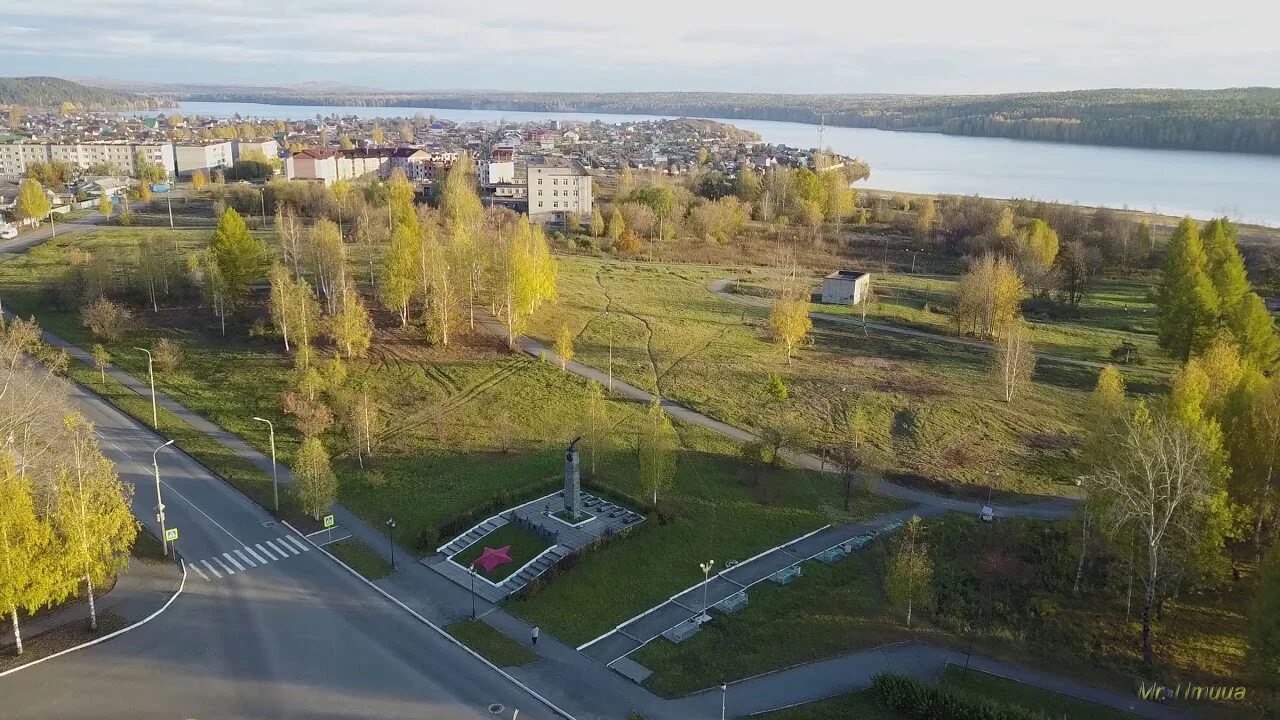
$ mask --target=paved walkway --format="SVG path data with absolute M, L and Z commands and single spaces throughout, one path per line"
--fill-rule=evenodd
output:
M 95 608 L 99 616 L 111 610 L 129 624 L 146 617 L 170 599 L 181 579 L 181 573 L 173 562 L 161 560 L 141 560 L 135 557 L 130 559 L 129 567 L 107 592 L 95 594 Z M 19 624 L 24 643 L 43 633 L 68 624 L 79 622 L 88 623 L 89 616 L 87 598 Z M 14 643 L 10 618 L 4 615 L 0 635 L 0 648 L 10 648 Z
M 891 672 L 935 682 L 940 679 L 947 665 L 951 664 L 1001 676 L 1078 699 L 1130 712 L 1141 717 L 1157 719 L 1193 717 L 1192 713 L 1139 699 L 1136 689 L 1131 693 L 1100 689 L 1054 675 L 923 643 L 903 642 L 825 660 L 796 666 L 729 684 L 725 695 L 728 717 L 739 717 L 864 689 L 870 686 L 872 677 L 878 673 Z M 717 687 L 672 702 L 691 716 L 705 716 L 720 709 L 721 693 Z
M 811 319 L 851 327 L 919 338 L 944 343 L 969 347 L 988 352 L 994 351 L 994 346 L 990 343 L 979 340 L 920 330 L 908 327 L 871 322 L 864 324 L 860 318 L 844 315 L 810 312 Z M 707 287 L 710 292 L 729 301 L 768 310 L 772 304 L 765 299 L 729 291 L 734 279 L 717 279 L 708 283 Z M 1099 370 L 1108 367 L 1108 363 L 1084 360 L 1045 353 L 1036 353 L 1037 359 L 1049 362 Z M 1125 368 L 1125 372 L 1144 373 L 1165 378 L 1167 373 L 1148 368 L 1130 366 Z

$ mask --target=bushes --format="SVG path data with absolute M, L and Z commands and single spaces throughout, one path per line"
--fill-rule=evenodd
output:
M 873 677 L 872 687 L 878 704 L 882 707 L 899 713 L 914 720 L 1049 720 L 1047 715 L 1019 707 L 1006 705 L 956 689 L 932 686 L 913 678 L 891 674 L 880 674 Z
M 180 367 L 183 359 L 183 353 L 181 347 L 176 343 L 164 337 L 156 343 L 152 350 L 154 365 L 163 372 L 171 372 Z
M 132 313 L 125 307 L 100 296 L 99 298 L 83 308 L 81 312 L 81 318 L 83 325 L 91 331 L 95 338 L 108 342 L 114 342 L 120 339 L 127 330 L 132 320 Z

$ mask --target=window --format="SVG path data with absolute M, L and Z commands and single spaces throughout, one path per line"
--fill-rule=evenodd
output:
M 538 196 L 542 196 L 543 193 L 541 189 L 540 188 L 537 192 Z
M 557 202 L 553 202 L 553 207 L 557 208 L 559 207 L 559 203 Z

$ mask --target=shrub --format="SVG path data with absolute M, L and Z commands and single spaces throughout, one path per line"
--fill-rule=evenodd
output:
M 104 297 L 100 297 L 83 308 L 81 312 L 82 323 L 97 339 L 108 342 L 114 342 L 120 339 L 127 330 L 133 318 L 132 314 L 127 308 Z
M 1007 705 L 957 689 L 931 686 L 913 678 L 891 674 L 878 674 L 873 679 L 872 688 L 877 702 L 880 706 L 899 713 L 914 720 L 931 720 L 945 718 L 949 720 L 1049 720 L 1047 715 L 1016 706 Z
M 176 370 L 181 364 L 184 356 L 180 345 L 164 337 L 156 343 L 152 350 L 154 365 L 162 371 L 169 372 Z

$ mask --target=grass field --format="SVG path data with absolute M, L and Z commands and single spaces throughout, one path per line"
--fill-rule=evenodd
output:
M 452 560 L 465 568 L 470 568 L 477 559 L 482 555 L 485 548 L 501 548 L 508 545 L 511 562 L 496 566 L 491 572 L 475 565 L 476 574 L 495 582 L 500 582 L 522 567 L 549 547 L 551 543 L 544 538 L 514 523 L 507 523 L 479 539 L 453 556 Z
M 1096 374 L 1086 369 L 1041 365 L 1033 391 L 1008 404 L 994 399 L 987 352 L 927 340 L 895 336 L 865 336 L 858 330 L 820 326 L 789 365 L 780 346 L 769 341 L 765 313 L 709 294 L 706 283 L 731 274 L 726 269 L 625 263 L 568 257 L 560 262 L 560 302 L 535 318 L 530 334 L 550 343 L 564 325 L 575 335 L 576 360 L 607 370 L 610 352 L 615 376 L 732 424 L 758 429 L 771 421 L 780 408 L 765 398 L 766 377 L 775 372 L 783 378 L 791 394 L 781 410 L 799 415 L 810 434 L 808 445 L 815 450 L 836 437 L 831 417 L 844 401 L 857 404 L 868 412 L 868 442 L 880 452 L 874 468 L 896 480 L 945 490 L 943 483 L 972 487 L 984 496 L 988 483 L 1000 490 L 1074 496 L 1079 429 Z
M 348 538 L 325 546 L 328 551 L 368 580 L 375 580 L 388 576 L 392 571 L 390 564 L 366 544 L 354 538 Z
M 873 691 L 865 690 L 757 716 L 764 720 L 834 720 L 838 718 L 842 720 L 908 720 L 900 714 L 880 707 L 876 702 Z
M 503 667 L 511 667 L 536 661 L 540 658 L 535 652 L 516 641 L 499 632 L 480 620 L 467 620 L 454 623 L 444 628 L 448 633 L 496 665 Z
M 947 665 L 939 685 L 960 689 L 999 702 L 1045 713 L 1056 720 L 1134 720 L 1140 716 L 1126 712 L 1052 692 L 1002 677 L 954 665 Z

